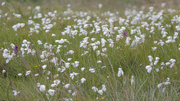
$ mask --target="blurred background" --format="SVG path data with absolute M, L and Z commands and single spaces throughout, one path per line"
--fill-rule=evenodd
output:
M 47 6 L 49 7 L 54 6 L 54 7 L 58 6 L 63 7 L 67 6 L 67 4 L 71 4 L 71 8 L 76 9 L 86 10 L 89 9 L 98 9 L 98 6 L 97 6 L 100 2 L 103 6 L 103 9 L 106 10 L 122 9 L 126 9 L 130 7 L 138 7 L 136 8 L 143 6 L 153 6 L 157 8 L 161 6 L 162 3 L 166 3 L 166 7 L 170 7 L 172 8 L 176 7 L 180 7 L 180 0 L 3 0 L 10 3 L 19 3 L 28 5 L 33 4 L 34 6 L 34 4 L 42 6 Z

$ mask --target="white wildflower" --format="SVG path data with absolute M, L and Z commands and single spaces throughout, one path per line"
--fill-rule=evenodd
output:
M 162 83 L 161 83 L 156 86 L 159 88 L 164 84 Z
M 124 73 L 122 69 L 123 68 L 118 68 L 118 72 L 117 76 L 119 77 L 124 75 Z
M 99 89 L 94 86 L 92 88 L 92 90 L 95 92 L 99 91 L 97 90 Z
M 103 90 L 98 90 L 98 93 L 101 95 L 103 95 Z
M 151 67 L 153 65 L 152 60 L 153 62 L 153 57 L 150 55 L 148 56 Z
M 50 36 L 54 37 L 57 35 L 53 34 Z
M 135 81 L 134 76 L 131 76 L 131 85 L 134 85 L 135 83 Z
M 156 72 L 159 72 L 159 69 L 157 67 Z
M 154 63 L 155 66 L 159 61 L 160 58 L 158 57 L 156 57 Z
M 66 89 L 70 87 L 70 84 L 66 84 L 65 86 L 64 84 L 64 88 L 66 88 Z
M 35 76 L 39 76 L 38 72 L 37 74 L 33 75 Z
M 45 69 L 46 69 L 47 65 L 43 65 L 42 68 Z
M 166 6 L 166 3 L 161 3 L 161 6 L 162 8 Z
M 14 94 L 14 96 L 16 96 L 21 92 L 19 91 L 14 90 L 12 91 Z
M 91 68 L 88 70 L 92 73 L 95 73 L 95 69 Z
M 38 84 L 35 86 L 40 87 L 40 83 L 36 83 Z
M 102 8 L 102 4 L 100 2 L 98 5 L 99 8 Z
M 152 69 L 153 68 L 149 65 L 148 65 L 145 67 L 148 73 L 150 73 Z
M 100 60 L 98 60 L 97 63 L 102 63 L 102 61 Z
M 87 80 L 84 78 L 83 78 L 81 79 L 81 83 L 83 83 Z
M 72 59 L 73 58 L 68 58 L 67 61 L 71 61 Z
M 49 95 L 53 96 L 55 94 L 55 90 L 51 89 L 48 90 Z
M 51 87 L 57 87 L 56 84 L 51 84 Z
M 5 2 L 2 2 L 1 6 L 2 4 L 2 6 L 5 5 Z
M 83 68 L 85 67 L 81 68 L 81 71 L 84 71 L 85 68 Z
M 22 73 L 18 73 L 18 76 L 22 76 Z
M 73 91 L 72 96 L 76 96 L 76 92 L 74 92 Z
M 46 90 L 46 86 L 44 85 L 40 85 L 39 91 L 40 90 L 42 92 L 44 92 Z
M 54 80 L 54 84 L 60 85 L 58 84 L 60 84 L 60 80 Z
M 6 70 L 3 69 L 2 72 L 2 74 L 6 73 Z
M 154 52 L 157 48 L 158 47 L 152 47 L 152 49 Z
M 43 41 L 38 40 L 37 43 L 38 41 L 38 45 L 44 44 L 41 42 Z
M 76 77 L 79 73 L 72 72 L 74 73 L 70 73 L 71 80 L 72 79 L 73 79 L 75 75 Z
M 26 76 L 30 74 L 32 72 L 30 70 L 25 72 L 27 73 L 25 74 Z
M 106 85 L 103 84 L 102 87 L 102 89 L 105 93 L 106 89 Z

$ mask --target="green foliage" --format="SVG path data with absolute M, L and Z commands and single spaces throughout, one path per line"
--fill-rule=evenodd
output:
M 118 101 L 150 101 L 148 100 L 157 101 L 162 101 L 166 100 L 173 101 L 178 101 L 180 97 L 179 80 L 180 72 L 179 68 L 180 63 L 179 59 L 180 53 L 178 49 L 180 41 L 178 38 L 175 43 L 169 43 L 162 46 L 157 46 L 157 50 L 153 52 L 152 47 L 155 47 L 154 41 L 159 41 L 160 38 L 164 42 L 168 39 L 162 38 L 161 32 L 156 25 L 155 27 L 154 34 L 143 28 L 140 29 L 142 33 L 146 35 L 145 42 L 137 45 L 138 46 L 133 48 L 129 45 L 126 45 L 126 37 L 114 42 L 114 47 L 109 47 L 108 43 L 104 47 L 107 47 L 107 56 L 96 55 L 97 52 L 92 49 L 92 47 L 84 48 L 80 48 L 79 44 L 86 35 L 80 35 L 80 29 L 78 29 L 78 35 L 72 37 L 69 35 L 62 35 L 62 33 L 68 25 L 78 25 L 73 18 L 69 20 L 61 20 L 64 18 L 72 17 L 73 14 L 67 15 L 63 15 L 63 11 L 59 10 L 55 17 L 62 19 L 53 19 L 52 22 L 56 22 L 56 25 L 48 33 L 44 32 L 47 31 L 41 27 L 44 25 L 40 25 L 41 28 L 38 33 L 32 33 L 30 36 L 30 28 L 35 26 L 27 24 L 30 16 L 36 23 L 42 23 L 42 19 L 34 19 L 34 7 L 37 4 L 32 4 L 30 11 L 28 7 L 23 5 L 25 3 L 34 2 L 32 3 L 41 2 L 41 0 L 15 0 L 19 2 L 23 2 L 23 4 L 11 5 L 11 0 L 7 6 L 1 6 L 3 14 L 8 13 L 11 19 L 9 20 L 5 17 L 0 18 L 3 23 L 0 23 L 1 28 L 0 31 L 0 39 L 1 37 L 0 49 L 3 48 L 0 52 L 0 72 L 5 69 L 7 73 L 0 73 L 0 100 L 33 101 L 47 101 L 48 99 L 46 95 L 47 92 L 40 92 L 37 83 L 40 83 L 46 85 L 47 89 L 52 89 L 51 84 L 53 84 L 53 80 L 57 79 L 62 80 L 58 87 L 54 88 L 56 92 L 55 96 L 50 97 L 50 101 L 65 100 L 61 98 L 71 98 L 78 101 L 86 100 L 93 101 L 97 100 Z M 4 49 L 14 50 L 11 46 L 12 43 L 18 46 L 20 52 L 20 48 L 24 39 L 31 42 L 30 49 L 36 50 L 35 55 L 27 54 L 24 57 L 18 54 L 6 65 L 6 59 L 2 55 Z M 47 57 L 50 61 L 55 56 L 60 60 L 67 61 L 68 58 L 72 58 L 71 62 L 80 61 L 80 65 L 75 68 L 71 65 L 66 71 L 62 73 L 57 70 L 66 64 L 63 62 L 57 66 L 50 62 L 51 61 L 46 62 L 47 67 L 45 72 L 41 67 L 45 64 L 41 62 L 40 56 L 44 50 L 54 53 L 54 56 Z M 175 27 L 177 23 L 172 24 L 171 21 L 172 17 L 179 13 L 177 12 L 173 14 L 169 13 L 166 8 L 164 14 L 167 16 L 163 16 L 164 20 L 161 26 L 165 27 L 167 23 L 172 25 L 171 27 L 166 29 L 168 36 L 173 36 L 176 30 Z M 93 23 L 99 19 L 95 16 L 99 16 L 102 21 L 100 25 L 104 22 L 105 24 L 110 25 L 107 19 L 111 19 L 111 16 L 100 15 L 104 12 L 98 8 L 93 12 L 97 15 L 89 14 L 91 20 L 87 23 Z M 155 59 L 156 55 L 160 58 L 159 65 L 153 67 L 152 73 L 148 73 L 145 68 L 149 63 L 148 55 L 151 55 Z M 128 26 L 119 24 L 119 22 L 114 22 L 113 25 L 118 27 L 122 27 L 126 26 L 126 32 L 128 33 L 128 37 L 135 38 L 131 33 L 131 29 L 138 27 L 141 23 L 134 25 L 130 23 Z M 88 34 L 93 28 L 90 27 L 85 30 L 88 31 L 87 37 L 92 38 L 96 38 L 96 40 L 101 40 L 101 37 L 108 41 L 109 37 L 103 35 L 101 30 L 98 34 Z M 160 63 L 169 61 L 172 57 L 176 62 L 173 68 L 166 66 L 157 73 L 154 68 L 160 68 Z M 56 47 L 60 44 L 54 41 L 62 39 L 60 38 L 69 40 L 71 44 L 61 44 L 63 45 L 59 53 L 56 53 Z M 92 90 L 92 86 L 96 86 L 100 90 L 103 84 L 105 84 L 107 90 L 102 96 Z M 53 12 L 55 8 L 43 6 L 41 12 L 43 16 L 49 12 Z M 11 27 L 19 22 L 26 23 L 25 27 L 20 28 L 16 32 Z M 168 85 L 157 88 L 158 84 L 166 81 L 169 77 L 171 85 Z M 122 68 L 124 72 L 123 76 L 117 78 L 118 68 Z M 52 44 L 52 50 L 44 48 L 44 43 Z M 120 13 L 116 17 L 126 18 L 122 10 L 120 8 Z M 80 73 L 73 79 L 71 79 L 70 74 L 71 72 Z M 12 92 L 14 90 L 20 91 L 20 95 L 14 96 Z M 13 13 L 22 14 L 22 18 L 15 18 Z M 109 38 L 116 40 L 117 31 Z M 76 91 L 76 96 L 68 93 L 68 90 Z M 69 89 L 64 88 L 64 85 L 68 83 L 72 85 Z M 73 50 L 74 54 L 65 55 L 69 50 Z M 140 21 L 150 23 L 152 22 L 146 18 Z M 86 83 L 80 83 L 82 77 L 86 78 Z M 93 73 L 88 72 L 92 67 L 97 72 Z M 25 76 L 27 70 L 31 70 L 31 75 Z M 82 53 L 88 50 L 89 54 L 87 55 L 81 56 Z M 38 46 L 37 40 L 41 40 L 43 44 Z M 132 80 L 131 79 L 133 75 L 135 82 L 131 84 Z M 98 50 L 102 50 L 104 48 L 99 45 Z M 131 2 L 131 0 L 124 0 L 121 2 Z M 59 76 L 55 79 L 53 75 L 59 74 Z M 82 17 L 78 16 L 77 19 L 87 19 Z M 52 33 L 56 33 L 56 37 L 52 37 Z M 98 60 L 102 60 L 102 63 L 98 64 Z M 48 75 L 48 71 L 52 71 L 50 75 Z M 22 73 L 22 76 L 18 76 L 18 73 Z M 89 39 L 89 42 L 93 43 L 93 41 Z M 80 71 L 84 67 L 85 71 Z M 37 72 L 39 76 L 34 76 Z M 157 13 L 160 10 L 155 9 Z M 148 13 L 148 11 L 144 11 L 144 13 Z M 103 8 L 106 9 L 107 5 Z M 161 91 L 165 88 L 164 92 Z

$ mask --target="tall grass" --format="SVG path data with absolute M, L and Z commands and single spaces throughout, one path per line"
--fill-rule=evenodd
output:
M 6 70 L 6 73 L 1 73 L 0 82 L 0 99 L 10 101 L 14 100 L 21 101 L 37 101 L 35 100 L 45 101 L 49 100 L 52 101 L 65 100 L 64 98 L 82 101 L 87 100 L 91 101 L 96 100 L 119 101 L 129 100 L 136 101 L 140 100 L 145 101 L 153 100 L 154 101 L 162 101 L 166 100 L 171 101 L 176 101 L 180 99 L 179 76 L 180 71 L 179 68 L 180 63 L 179 59 L 180 55 L 179 46 L 180 43 L 179 36 L 174 43 L 166 43 L 162 46 L 153 43 L 156 41 L 166 41 L 168 37 L 162 38 L 161 30 L 157 29 L 160 27 L 164 27 L 169 36 L 173 36 L 175 32 L 180 33 L 176 28 L 179 24 L 178 22 L 171 23 L 174 16 L 179 14 L 178 10 L 174 13 L 169 13 L 168 8 L 155 9 L 148 18 L 140 19 L 137 24 L 130 23 L 139 12 L 138 10 L 133 16 L 133 11 L 128 15 L 124 15 L 125 6 L 120 10 L 117 6 L 122 3 L 128 5 L 128 3 L 133 3 L 133 1 L 110 2 L 109 0 L 103 1 L 98 1 L 98 3 L 103 3 L 102 8 L 98 8 L 94 0 L 90 1 L 78 1 L 77 4 L 72 1 L 60 1 L 58 2 L 66 4 L 71 3 L 71 7 L 72 13 L 66 15 L 64 12 L 67 8 L 66 5 L 59 7 L 57 5 L 53 6 L 49 6 L 41 4 L 41 11 L 38 13 L 42 13 L 43 17 L 50 12 L 57 10 L 55 18 L 47 17 L 51 19 L 51 23 L 56 22 L 56 25 L 51 28 L 49 33 L 43 28 L 42 19 L 34 19 L 34 8 L 37 4 L 30 4 L 31 8 L 29 10 L 27 4 L 14 2 L 6 2 L 5 6 L 0 6 L 2 13 L 1 21 L 0 38 L 1 41 L 0 46 L 0 71 Z M 124 36 L 120 40 L 116 40 L 117 35 L 122 35 L 122 31 L 121 33 L 116 30 L 112 30 L 110 38 L 103 34 L 102 25 L 108 25 L 108 29 L 110 30 L 111 26 L 108 19 L 114 19 L 113 28 L 118 27 L 119 31 L 122 27 L 126 27 L 127 36 Z M 19 53 L 15 55 L 9 63 L 6 63 L 6 60 L 3 56 L 3 51 L 7 49 L 13 52 L 14 48 L 11 47 L 11 43 L 19 47 Z M 25 54 L 24 58 L 20 49 L 22 44 L 25 39 L 31 43 L 28 49 L 33 49 L 36 51 L 34 55 L 29 54 Z M 145 35 L 145 41 L 137 44 L 137 46 L 126 45 L 126 41 L 127 37 L 135 39 L 135 36 L 144 35 Z M 153 67 L 151 73 L 148 73 L 145 67 L 150 64 L 148 57 L 150 54 L 153 58 L 153 63 L 156 57 L 160 58 L 159 63 Z M 164 11 L 162 16 L 163 20 L 159 18 L 155 23 L 161 22 L 161 26 L 156 26 L 152 24 L 152 20 L 147 19 L 160 12 L 161 9 L 165 10 Z M 34 25 L 28 25 L 27 23 L 30 18 L 36 23 L 40 23 L 39 33 L 33 32 L 29 32 L 30 28 L 34 28 Z M 92 18 L 86 23 L 94 25 L 91 27 L 85 28 L 73 19 L 85 21 L 88 15 Z M 75 61 L 80 61 L 79 66 L 75 67 L 72 65 L 63 72 L 58 71 L 58 67 L 62 70 L 66 63 L 75 63 Z M 48 61 L 43 63 L 40 56 L 44 50 L 45 51 L 55 54 L 47 57 Z M 161 70 L 161 62 L 167 63 L 171 59 L 175 59 L 176 62 L 172 69 L 165 65 Z M 61 39 L 67 39 L 70 43 L 63 43 L 60 52 L 56 53 L 57 46 L 61 44 L 54 41 Z M 67 26 L 71 26 L 71 30 L 78 30 L 77 35 L 69 35 L 73 33 L 62 34 L 67 28 Z M 106 87 L 106 91 L 104 91 L 102 95 L 92 90 L 93 86 L 97 87 L 99 91 L 104 83 Z M 98 22 L 101 29 L 98 33 L 89 34 L 95 27 L 94 22 Z M 88 42 L 89 42 L 87 48 L 80 47 L 80 44 L 85 37 L 89 37 Z M 26 25 L 22 28 L 20 28 L 16 31 L 13 30 L 12 26 L 18 23 L 25 23 Z M 54 96 L 47 97 L 48 89 L 53 89 L 56 91 Z M 93 50 L 93 46 L 89 45 L 96 42 L 100 40 L 100 44 L 96 50 Z M 37 84 L 46 85 L 46 92 L 41 92 Z M 55 80 L 59 79 L 62 82 L 56 87 L 51 87 Z M 121 25 L 119 22 L 120 17 L 129 20 L 128 24 L 122 23 Z M 53 57 L 57 57 L 59 65 L 55 65 L 50 61 Z M 119 68 L 122 68 L 124 75 L 119 77 L 117 76 Z M 135 34 L 130 34 L 132 29 L 139 29 L 136 27 L 140 27 L 140 32 L 135 32 Z M 162 85 L 159 89 L 157 85 L 164 82 L 170 82 L 170 85 Z M 145 10 L 137 9 L 142 10 L 144 15 L 150 13 L 148 6 Z M 147 22 L 150 27 L 141 27 L 142 22 Z M 79 74 L 72 79 L 69 75 L 74 72 Z M 114 43 L 113 47 L 109 46 L 109 39 L 112 39 Z M 102 45 L 101 38 L 103 38 L 107 41 L 104 47 Z M 108 56 L 97 55 L 97 50 L 107 55 Z M 13 90 L 21 91 L 18 95 L 14 96 Z M 14 17 L 13 13 L 21 14 L 21 18 Z M 82 35 L 86 32 L 80 32 L 82 28 L 87 31 L 88 35 Z M 153 33 L 145 29 L 154 27 Z M 67 54 L 68 50 L 73 50 L 75 54 Z M 47 65 L 46 71 L 42 70 L 42 65 Z M 108 7 L 112 8 L 110 14 L 107 13 Z M 88 51 L 89 53 L 83 56 L 81 56 L 84 51 Z M 25 75 L 27 70 L 31 70 L 30 75 Z M 85 83 L 81 83 L 81 78 L 86 78 Z M 88 70 L 93 68 L 96 73 L 92 73 Z M 45 48 L 46 42 L 48 46 L 52 45 L 52 48 Z M 78 3 L 85 5 L 78 8 L 77 9 Z M 38 40 L 42 41 L 43 45 L 38 45 Z M 71 84 L 69 88 L 63 87 L 67 84 Z M 103 48 L 107 48 L 107 52 L 103 52 Z M 158 47 L 154 52 L 152 47 Z M 96 40 L 92 42 L 91 38 L 96 38 Z M 103 63 L 96 63 L 99 59 Z M 22 76 L 18 76 L 19 72 L 23 74 Z M 78 26 L 78 29 L 73 28 L 73 26 Z M 135 78 L 133 83 L 132 75 Z M 172 27 L 167 27 L 167 23 Z M 52 72 L 48 76 L 48 71 Z M 39 76 L 34 76 L 37 72 Z M 56 36 L 52 37 L 53 32 Z M 69 57 L 73 60 L 68 61 Z M 159 72 L 155 71 L 158 67 Z M 70 20 L 64 20 L 70 17 Z M 82 16 L 85 12 L 87 15 Z M 149 1 L 153 3 L 157 1 Z M 115 13 L 119 10 L 119 14 Z M 4 13 L 8 13 L 7 17 Z M 84 71 L 80 70 L 84 67 Z M 166 80 L 170 77 L 170 81 Z M 58 74 L 56 78 L 53 77 Z M 87 3 L 93 3 L 90 5 Z M 73 94 L 75 91 L 76 95 Z M 86 11 L 87 9 L 91 11 Z M 127 17 L 132 15 L 132 17 Z

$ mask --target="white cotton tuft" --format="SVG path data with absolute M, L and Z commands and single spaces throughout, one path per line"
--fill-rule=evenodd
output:
M 49 95 L 53 96 L 55 94 L 55 90 L 51 89 L 48 90 Z
M 81 79 L 81 83 L 83 83 L 87 80 L 84 78 L 83 78 Z
M 145 67 L 148 73 L 150 73 L 152 69 L 153 68 L 149 65 L 148 65 Z
M 16 96 L 21 92 L 19 91 L 14 90 L 12 91 L 14 94 L 14 96 Z
M 46 86 L 44 85 L 40 85 L 39 91 L 40 90 L 42 92 L 44 92 L 46 90 Z
M 92 88 L 92 90 L 95 92 L 99 91 L 97 90 L 99 89 L 94 86 Z
M 154 63 L 155 66 L 159 61 L 160 58 L 158 57 L 156 57 Z
M 134 76 L 131 76 L 131 85 L 134 85 L 135 83 L 135 81 Z
M 98 90 L 98 93 L 101 95 L 103 95 L 103 90 Z
M 42 68 L 45 69 L 46 69 L 47 65 L 43 65 Z
M 124 75 L 124 73 L 122 69 L 123 68 L 118 68 L 118 72 L 117 76 L 119 77 Z

